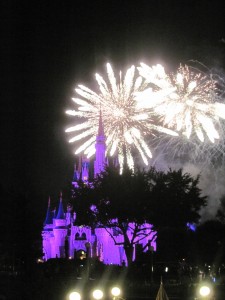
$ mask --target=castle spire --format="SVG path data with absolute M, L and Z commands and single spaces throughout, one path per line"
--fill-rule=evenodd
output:
M 62 192 L 60 192 L 60 201 L 58 209 L 58 213 L 57 214 L 56 219 L 64 219 L 65 217 L 64 210 L 63 209 L 62 196 Z
M 82 181 L 88 181 L 89 177 L 89 168 L 90 162 L 88 158 L 84 156 L 82 158 L 82 172 L 81 177 L 82 175 Z
M 48 206 L 46 216 L 44 223 L 44 225 L 48 224 L 52 224 L 52 217 L 53 217 L 51 212 L 50 209 L 50 195 L 48 201 Z
M 74 170 L 72 184 L 75 185 L 76 185 L 78 181 L 80 178 L 80 173 L 77 168 L 77 167 L 76 163 L 74 166 Z
M 106 150 L 106 144 L 105 142 L 106 138 L 105 138 L 103 122 L 102 117 L 102 112 L 100 107 L 99 118 L 99 122 L 98 133 L 96 137 L 96 142 L 95 146 L 96 150 L 96 157 L 94 165 L 94 175 L 95 177 L 105 169 L 106 163 L 106 156 L 105 158 Z
M 97 138 L 100 137 L 105 137 L 104 132 L 104 128 L 102 120 L 102 112 L 100 107 L 99 123 L 98 131 L 98 135 Z

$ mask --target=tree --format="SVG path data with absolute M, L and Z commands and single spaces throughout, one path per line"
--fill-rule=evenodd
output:
M 80 182 L 79 187 L 74 190 L 74 207 L 77 213 L 77 223 L 92 226 L 101 226 L 105 228 L 113 228 L 123 235 L 123 242 L 119 243 L 124 246 L 128 264 L 132 261 L 134 245 L 140 242 L 143 238 L 150 236 L 154 229 L 159 229 L 166 226 L 181 226 L 186 227 L 188 222 L 197 222 L 199 217 L 198 211 L 205 203 L 205 198 L 200 196 L 201 190 L 197 187 L 199 178 L 193 178 L 188 174 L 182 174 L 182 170 L 176 171 L 169 170 L 167 173 L 159 172 L 152 168 L 147 172 L 138 170 L 134 172 L 128 169 L 124 170 L 123 174 L 119 174 L 118 170 L 113 167 L 108 168 L 95 178 L 92 183 L 86 184 Z M 130 239 L 127 232 L 133 232 Z M 113 235 L 111 235 L 116 245 L 117 243 Z
M 157 232 L 157 255 L 162 260 L 175 260 L 190 256 L 190 241 L 193 236 L 193 232 L 190 231 L 188 224 L 198 224 L 200 217 L 199 210 L 206 205 L 206 197 L 201 195 L 201 191 L 198 186 L 199 182 L 199 175 L 195 179 L 188 173 L 183 173 L 182 169 L 176 170 L 176 171 L 169 169 L 168 172 L 158 172 L 154 170 L 150 170 L 150 177 L 152 178 L 153 184 L 151 201 L 152 213 L 151 220 Z
M 194 251 L 195 257 L 197 262 L 203 265 L 206 263 L 212 265 L 217 269 L 221 264 L 225 262 L 225 254 L 224 250 L 225 246 L 225 224 L 217 220 L 209 220 L 198 226 L 196 231 L 195 238 L 195 247 Z
M 100 226 L 105 228 L 111 236 L 116 245 L 122 244 L 124 247 L 128 263 L 131 263 L 133 255 L 133 251 L 135 244 L 137 244 L 144 238 L 149 236 L 152 231 L 152 225 L 147 223 L 149 212 L 148 203 L 149 205 L 149 186 L 146 173 L 138 171 L 134 173 L 126 168 L 121 176 L 116 168 L 112 167 L 107 169 L 96 178 L 89 184 L 80 183 L 78 188 L 74 190 L 75 197 L 74 206 L 77 213 L 77 220 L 78 224 L 86 224 L 92 226 Z M 107 228 L 113 228 L 124 237 L 123 242 L 120 243 L 116 242 L 115 236 L 113 236 Z M 132 234 L 130 239 L 128 232 Z
M 168 227 L 175 228 L 179 227 L 182 228 L 187 228 L 187 223 L 198 223 L 200 216 L 199 212 L 202 207 L 206 205 L 206 201 L 207 197 L 201 195 L 201 190 L 198 186 L 200 177 L 193 178 L 189 173 L 183 173 L 182 169 L 174 170 L 169 169 L 168 172 L 159 172 L 153 169 L 151 169 L 148 174 L 152 181 L 152 191 L 151 195 L 152 221 L 156 228 Z

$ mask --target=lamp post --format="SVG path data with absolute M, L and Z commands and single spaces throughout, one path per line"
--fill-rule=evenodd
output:
M 113 300 L 115 300 L 120 296 L 121 292 L 120 288 L 118 287 L 114 287 L 111 289 L 111 293 L 113 297 Z
M 199 291 L 199 292 L 202 297 L 206 297 L 209 296 L 209 295 L 211 291 L 209 287 L 207 286 L 202 286 Z
M 110 290 L 112 296 L 113 296 L 112 300 L 126 300 L 121 297 L 121 289 L 119 287 L 115 286 Z M 101 289 L 97 288 L 93 290 L 92 290 L 91 294 L 91 298 L 90 299 L 98 300 L 102 300 L 104 295 L 103 291 Z M 82 294 L 82 298 L 80 292 L 76 291 L 73 291 L 67 296 L 69 300 L 80 300 L 85 297 Z
M 103 297 L 103 291 L 99 289 L 97 289 L 93 291 L 92 295 L 95 300 L 101 300 Z
M 205 284 L 201 284 L 198 288 L 197 293 L 197 298 L 194 299 L 196 300 L 211 300 L 215 299 L 213 297 L 213 290 L 211 285 L 206 283 Z
M 73 291 L 75 292 L 71 292 L 69 295 L 69 300 L 81 300 L 81 296 L 79 292 Z

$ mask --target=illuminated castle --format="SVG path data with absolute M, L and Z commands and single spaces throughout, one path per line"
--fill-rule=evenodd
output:
M 49 202 L 44 227 L 42 232 L 44 260 L 47 260 L 51 258 L 68 258 L 81 257 L 88 252 L 90 257 L 95 257 L 106 264 L 111 264 L 122 265 L 126 260 L 124 249 L 122 245 L 116 245 L 110 236 L 109 232 L 114 236 L 115 240 L 119 243 L 123 242 L 123 235 L 120 234 L 112 228 L 104 228 L 98 227 L 93 230 L 92 228 L 85 226 L 76 226 L 76 213 L 72 211 L 72 209 L 69 205 L 64 213 L 62 195 L 60 195 L 60 200 L 57 212 L 52 212 L 50 208 L 50 199 Z M 94 176 L 102 172 L 107 164 L 105 138 L 101 115 L 100 113 L 98 133 L 96 139 L 96 152 L 94 166 Z M 78 169 L 75 168 L 72 185 L 76 188 L 78 180 L 88 181 L 89 177 L 89 160 L 83 159 Z M 145 238 L 140 242 L 144 249 L 147 244 L 151 236 L 151 235 L 147 238 Z M 153 247 L 156 247 L 155 243 L 152 243 Z M 131 234 L 128 233 L 129 238 L 131 238 Z M 135 250 L 133 258 L 135 260 Z M 132 224 L 128 225 L 132 228 Z

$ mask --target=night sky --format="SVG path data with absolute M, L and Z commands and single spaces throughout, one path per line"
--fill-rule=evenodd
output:
M 72 178 L 74 158 L 72 145 L 68 144 L 64 131 L 70 121 L 64 110 L 74 107 L 70 97 L 75 96 L 74 89 L 80 83 L 95 88 L 94 74 L 97 72 L 104 75 L 106 62 L 110 62 L 115 70 L 124 70 L 132 64 L 138 64 L 142 61 L 150 64 L 162 63 L 167 70 L 172 70 L 182 63 L 187 63 L 192 59 L 198 60 L 210 67 L 225 69 L 225 27 L 223 1 L 195 0 L 174 1 L 166 0 L 113 1 L 107 0 L 97 1 L 93 0 L 55 1 L 9 1 L 1 1 L 0 15 L 1 23 L 1 104 L 0 128 L 1 143 L 0 150 L 1 160 L 0 164 L 1 184 L 7 189 L 13 187 L 23 192 L 34 193 L 47 201 L 48 195 L 58 194 L 68 181 Z

